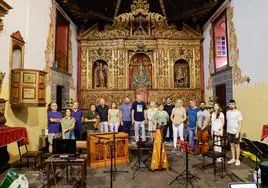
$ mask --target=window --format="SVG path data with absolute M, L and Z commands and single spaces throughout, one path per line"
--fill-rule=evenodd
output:
M 226 22 L 226 14 L 224 11 L 213 23 L 213 31 L 214 49 L 214 54 L 215 70 L 216 72 L 228 67 L 229 63 L 228 62 L 228 42 Z
M 216 49 L 217 47 L 216 51 L 216 55 L 217 57 L 222 56 L 223 56 L 223 57 L 227 55 L 226 43 L 226 39 L 225 36 L 221 36 L 223 37 L 216 37 Z

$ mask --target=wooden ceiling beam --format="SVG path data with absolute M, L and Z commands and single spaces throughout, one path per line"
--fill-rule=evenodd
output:
M 163 16 L 167 18 L 166 11 L 165 10 L 165 6 L 163 0 L 159 0 L 160 5 Z
M 116 17 L 118 15 L 121 3 L 122 0 L 117 0 L 116 6 L 115 9 L 114 17 Z
M 113 19 L 109 17 L 99 13 L 95 12 L 91 10 L 87 10 L 89 11 L 86 11 L 86 14 L 93 16 L 96 18 L 98 18 L 105 21 L 112 22 L 113 20 Z
M 181 13 L 174 16 L 169 17 L 168 20 L 171 21 L 179 21 L 185 18 L 197 15 L 197 14 L 201 14 L 203 12 L 209 11 L 208 10 L 213 8 L 216 4 L 217 3 L 211 3 L 201 7 L 197 7 L 188 11 L 182 12 Z

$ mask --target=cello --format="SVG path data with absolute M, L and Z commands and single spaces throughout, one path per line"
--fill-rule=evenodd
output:
M 207 153 L 209 148 L 208 139 L 208 131 L 206 129 L 202 130 L 199 126 L 197 129 L 197 135 L 196 150 L 196 154 L 200 154 Z M 204 119 L 205 117 L 202 118 L 202 124 L 200 125 L 203 125 L 204 121 Z

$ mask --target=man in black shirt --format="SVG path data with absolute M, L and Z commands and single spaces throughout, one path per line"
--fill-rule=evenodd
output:
M 169 121 L 168 119 L 167 125 L 164 126 L 163 135 L 164 139 L 168 142 L 173 140 L 173 131 L 172 122 L 170 118 L 171 116 L 172 110 L 174 107 L 175 106 L 171 103 L 172 101 L 171 97 L 167 97 L 166 100 L 166 104 L 164 106 L 164 111 L 166 111 L 167 112 L 169 116 Z M 166 137 L 167 129 L 169 129 L 169 138 Z
M 105 99 L 103 98 L 100 99 L 100 104 L 97 106 L 96 111 L 99 114 L 100 118 L 100 131 L 103 132 L 108 132 L 108 111 L 109 109 L 108 105 L 105 104 Z
M 137 95 L 136 97 L 137 97 L 136 101 L 132 104 L 132 122 L 134 123 L 135 137 L 136 142 L 140 141 L 139 140 L 139 128 L 141 128 L 142 141 L 145 141 L 145 122 L 147 122 L 147 114 L 146 116 L 147 110 L 146 105 L 142 100 L 141 95 Z

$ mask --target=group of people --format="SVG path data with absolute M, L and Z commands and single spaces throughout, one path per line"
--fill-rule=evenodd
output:
M 171 97 L 166 97 L 166 104 L 158 104 L 158 108 L 155 101 L 151 101 L 148 107 L 142 99 L 142 95 L 137 95 L 135 102 L 131 103 L 130 98 L 126 97 L 124 102 L 118 109 L 116 102 L 112 102 L 110 107 L 105 103 L 105 99 L 101 97 L 99 105 L 91 104 L 89 112 L 83 114 L 81 110 L 78 107 L 78 103 L 74 101 L 72 109 L 66 109 L 64 118 L 57 110 L 57 103 L 51 103 L 48 112 L 48 140 L 50 144 L 49 150 L 52 151 L 52 139 L 61 137 L 67 139 L 72 139 L 87 140 L 87 133 L 102 132 L 118 132 L 120 127 L 122 132 L 126 132 L 130 136 L 131 127 L 134 126 L 135 138 L 136 142 L 140 141 L 145 142 L 146 140 L 145 125 L 148 124 L 148 130 L 151 140 L 154 136 L 154 133 L 158 127 L 163 127 L 163 139 L 165 142 L 169 142 L 173 140 L 173 146 L 176 151 L 178 145 L 177 142 L 178 138 L 183 141 L 187 135 L 189 141 L 189 145 L 194 153 L 196 145 L 196 131 L 201 130 L 202 131 L 208 129 L 211 125 L 211 134 L 219 135 L 223 135 L 223 133 L 225 122 L 225 118 L 218 103 L 214 103 L 213 111 L 211 114 L 205 107 L 205 102 L 200 102 L 200 106 L 198 108 L 194 99 L 189 101 L 189 108 L 185 109 L 183 106 L 183 100 L 177 99 L 173 106 Z M 236 104 L 234 100 L 229 100 L 229 109 L 226 114 L 228 139 L 231 145 L 232 159 L 227 163 L 231 164 L 240 165 L 239 157 L 240 155 L 240 148 L 239 144 L 240 138 L 240 133 L 242 118 L 241 112 L 236 109 Z M 215 151 L 220 151 L 221 147 L 215 147 Z M 167 135 L 167 131 L 169 130 L 168 138 Z M 187 127 L 186 131 L 183 129 Z

